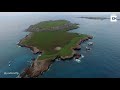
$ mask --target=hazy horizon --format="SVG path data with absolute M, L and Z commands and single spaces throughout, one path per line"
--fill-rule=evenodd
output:
M 57 14 L 61 15 L 59 14 L 66 15 L 88 15 L 95 14 L 93 15 L 107 14 L 120 14 L 120 12 L 0 12 L 0 16 L 10 16 L 23 15 L 30 15 L 35 14 L 48 15 L 46 14 L 52 15 L 50 14 L 59 15 Z

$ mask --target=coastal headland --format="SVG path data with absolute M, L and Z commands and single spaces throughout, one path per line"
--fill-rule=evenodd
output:
M 28 35 L 26 35 L 26 37 L 20 40 L 21 41 L 17 44 L 20 45 L 22 47 L 30 48 L 34 54 L 40 54 L 33 62 L 30 67 L 26 68 L 23 73 L 21 73 L 20 77 L 23 78 L 34 78 L 39 76 L 43 74 L 43 72 L 47 71 L 49 68 L 49 67 L 56 59 L 65 60 L 72 58 L 77 54 L 76 51 L 76 50 L 80 50 L 80 45 L 81 43 L 93 38 L 92 36 L 84 34 L 73 33 L 67 32 L 67 31 L 79 28 L 78 24 L 74 23 L 69 22 L 71 21 L 63 20 L 52 20 L 48 21 L 45 21 L 38 23 L 34 25 L 31 25 L 26 31 L 31 33 Z

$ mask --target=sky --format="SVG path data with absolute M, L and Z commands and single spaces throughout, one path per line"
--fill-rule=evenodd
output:
M 53 13 L 57 15 L 58 14 L 66 15 L 71 14 L 72 15 L 76 15 L 83 14 L 81 15 L 88 14 L 120 14 L 120 12 L 0 12 L 0 16 L 14 16 L 23 15 L 36 14 L 44 15 L 49 14 L 53 14 Z

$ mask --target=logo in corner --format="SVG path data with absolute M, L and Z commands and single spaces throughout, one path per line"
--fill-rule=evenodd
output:
M 117 15 L 113 14 L 110 16 L 110 21 L 113 22 L 117 22 Z

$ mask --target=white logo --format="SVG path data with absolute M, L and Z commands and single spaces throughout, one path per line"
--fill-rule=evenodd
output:
M 10 74 L 17 74 L 18 75 L 20 73 L 16 72 L 4 72 L 5 75 Z
M 117 16 L 114 14 L 110 16 L 110 21 L 113 22 L 117 22 Z

